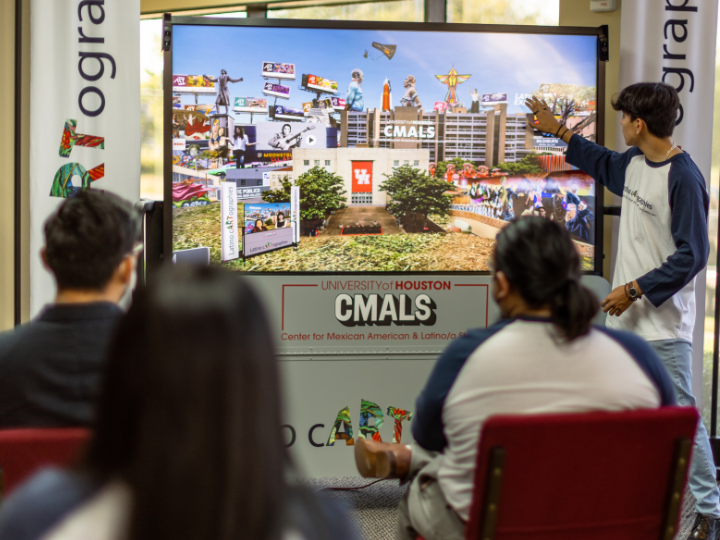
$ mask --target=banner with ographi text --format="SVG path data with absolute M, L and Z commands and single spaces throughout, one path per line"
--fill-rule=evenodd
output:
M 620 65 L 619 90 L 633 83 L 663 81 L 675 87 L 679 94 L 681 106 L 672 140 L 689 153 L 700 169 L 709 187 L 710 181 L 715 64 L 715 50 L 718 8 L 718 0 L 623 0 L 620 45 Z M 693 372 L 698 375 L 692 383 L 697 397 L 702 393 L 702 372 L 706 279 L 706 274 L 703 270 L 696 278 L 696 299 L 697 313 L 693 347 L 694 351 Z M 618 120 L 617 131 L 617 151 L 626 151 Z
M 30 107 L 30 306 L 32 317 L 54 298 L 55 286 L 51 275 L 43 266 L 39 254 L 44 242 L 44 223 L 63 201 L 84 189 L 97 189 L 112 192 L 134 203 L 139 199 L 140 169 L 140 97 L 139 30 L 140 0 L 107 1 L 103 0 L 31 0 Z
M 221 232 L 222 254 L 222 261 L 236 260 L 239 256 L 239 238 L 237 194 L 237 189 L 235 183 L 229 182 L 223 182 L 221 185 Z

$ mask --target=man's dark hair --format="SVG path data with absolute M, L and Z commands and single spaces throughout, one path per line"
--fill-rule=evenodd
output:
M 516 289 L 530 309 L 539 309 L 549 304 L 551 314 L 550 318 L 566 340 L 570 341 L 589 332 L 593 319 L 599 308 L 598 300 L 590 290 L 580 284 L 580 261 L 573 241 L 565 228 L 545 218 L 526 216 L 511 222 L 497 235 L 494 254 L 494 270 L 503 272 L 512 287 Z
M 130 203 L 117 196 L 92 189 L 86 189 L 62 203 L 58 210 L 45 222 L 46 257 L 47 263 L 55 276 L 59 289 L 101 290 L 107 285 L 116 269 L 124 257 L 131 253 L 135 244 L 139 239 L 140 225 L 137 216 Z
M 617 111 L 621 111 L 629 115 L 633 120 L 640 118 L 646 123 L 649 132 L 656 137 L 665 138 L 672 135 L 676 123 L 677 113 L 680 106 L 680 101 L 676 90 L 671 86 L 661 82 L 655 83 L 639 83 L 625 87 L 612 102 L 613 108 Z

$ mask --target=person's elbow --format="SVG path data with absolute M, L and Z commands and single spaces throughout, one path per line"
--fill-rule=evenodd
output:
M 685 251 L 684 264 L 686 271 L 686 283 L 690 282 L 707 264 L 710 251 L 709 239 L 707 234 L 700 234 L 694 244 L 686 243 L 679 251 Z
M 692 261 L 690 268 L 689 277 L 688 282 L 694 278 L 701 270 L 706 267 L 708 261 L 709 253 L 709 245 L 708 249 L 703 252 L 705 256 L 698 256 L 700 255 L 693 256 Z

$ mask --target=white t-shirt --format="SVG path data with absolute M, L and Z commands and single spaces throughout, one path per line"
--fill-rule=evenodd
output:
M 567 161 L 577 166 L 623 199 L 613 289 L 637 279 L 644 296 L 618 317 L 608 315 L 606 324 L 610 328 L 631 331 L 650 341 L 682 339 L 692 343 L 696 312 L 695 295 L 695 275 L 706 265 L 709 252 L 707 225 L 709 199 L 702 174 L 687 153 L 680 153 L 663 162 L 657 163 L 648 161 L 638 148 L 633 148 L 622 154 L 616 153 L 574 134 L 568 148 Z
M 441 451 L 438 481 L 446 500 L 464 520 L 468 520 L 471 503 L 476 456 L 481 428 L 487 417 L 502 414 L 532 414 L 595 411 L 614 411 L 657 407 L 674 401 L 672 385 L 659 360 L 647 343 L 630 334 L 595 328 L 588 334 L 568 343 L 559 339 L 552 324 L 546 320 L 503 321 L 487 329 L 475 330 L 452 343 L 440 358 L 426 386 L 418 399 L 413 429 L 415 441 L 426 449 Z

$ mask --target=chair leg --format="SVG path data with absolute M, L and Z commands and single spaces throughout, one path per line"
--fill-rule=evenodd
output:
M 663 523 L 663 528 L 661 529 L 660 540 L 673 540 L 677 532 L 676 528 L 686 481 L 692 446 L 692 440 L 687 438 L 681 438 L 676 441 L 676 446 L 671 479 L 671 485 L 669 486 Z
M 496 527 L 500 494 L 501 490 L 505 459 L 505 449 L 501 447 L 495 447 L 490 452 L 482 512 L 482 531 L 481 540 L 493 540 Z

